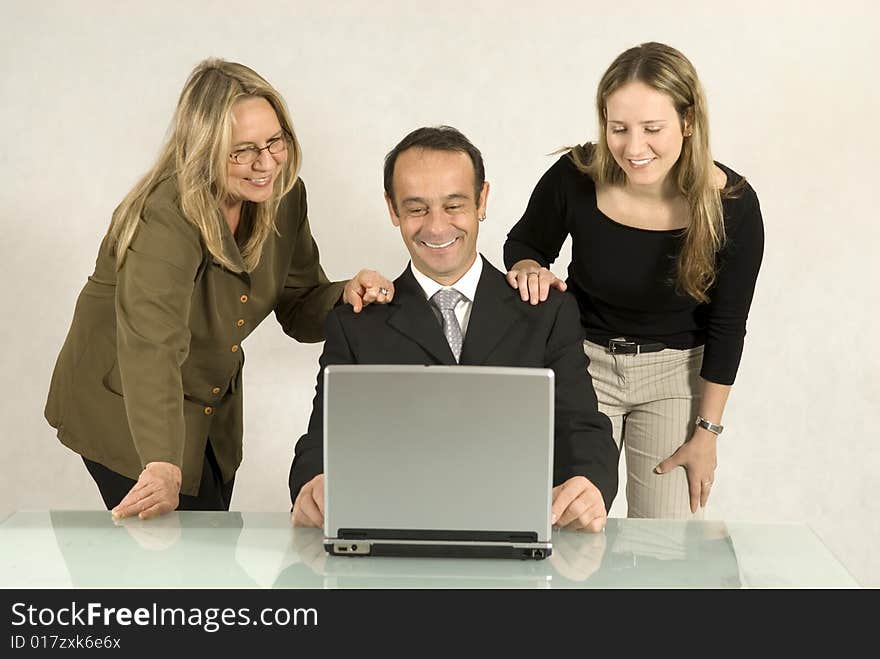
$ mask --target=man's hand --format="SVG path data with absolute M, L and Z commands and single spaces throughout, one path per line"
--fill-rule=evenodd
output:
M 145 468 L 141 473 L 136 483 L 115 508 L 111 511 L 114 518 L 120 519 L 137 514 L 140 519 L 149 519 L 169 512 L 176 509 L 179 504 L 179 495 L 182 475 L 180 468 L 173 464 L 165 462 L 152 462 L 147 464 Z
M 550 288 L 554 287 L 563 292 L 567 289 L 567 284 L 548 269 L 531 259 L 524 259 L 513 265 L 506 278 L 511 287 L 519 290 L 521 299 L 534 305 L 547 300 Z
M 372 303 L 386 304 L 392 300 L 394 293 L 393 283 L 381 274 L 373 270 L 363 269 L 345 284 L 342 298 L 343 302 L 352 306 L 354 312 L 358 313 L 366 306 Z
M 584 530 L 592 532 L 601 532 L 605 526 L 607 515 L 603 498 L 598 488 L 583 476 L 574 476 L 552 490 L 552 521 L 555 526 L 572 530 Z
M 302 487 L 296 498 L 291 515 L 291 521 L 294 526 L 315 527 L 323 527 L 324 521 L 324 474 L 318 474 Z

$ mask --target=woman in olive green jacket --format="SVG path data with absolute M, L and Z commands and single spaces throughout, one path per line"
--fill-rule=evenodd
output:
M 182 92 L 171 135 L 156 165 L 135 187 L 116 210 L 98 255 L 95 270 L 78 298 L 72 324 L 54 369 L 45 414 L 62 443 L 82 456 L 107 505 L 118 516 L 138 514 L 144 519 L 176 509 L 228 509 L 242 448 L 241 342 L 273 310 L 285 333 L 302 342 L 321 341 L 326 313 L 337 303 L 350 303 L 358 312 L 365 303 L 391 301 L 393 284 L 374 271 L 363 270 L 349 282 L 330 282 L 323 271 L 308 224 L 305 186 L 297 176 L 302 155 L 283 99 L 263 78 L 244 65 L 207 59 L 192 72 Z

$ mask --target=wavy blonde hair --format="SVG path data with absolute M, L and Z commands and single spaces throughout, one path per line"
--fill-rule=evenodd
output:
M 116 210 L 108 230 L 111 253 L 115 255 L 117 269 L 121 268 L 128 247 L 134 236 L 148 197 L 164 178 L 175 177 L 182 210 L 187 220 L 197 227 L 208 250 L 220 263 L 231 270 L 239 270 L 223 251 L 221 225 L 225 220 L 221 211 L 221 202 L 228 196 L 227 173 L 232 131 L 232 107 L 238 100 L 256 97 L 263 98 L 273 107 L 288 142 L 288 157 L 282 165 L 269 200 L 259 203 L 245 201 L 241 219 L 248 221 L 251 229 L 245 243 L 239 248 L 247 272 L 253 271 L 259 263 L 263 246 L 271 231 L 276 231 L 275 218 L 280 200 L 296 182 L 302 158 L 301 150 L 284 99 L 264 78 L 242 64 L 211 58 L 200 62 L 190 75 L 181 93 L 172 123 L 170 135 L 155 165 L 130 191 Z
M 700 302 L 709 302 L 708 292 L 716 279 L 716 255 L 726 241 L 721 197 L 736 196 L 745 184 L 744 180 L 719 190 L 714 181 L 714 164 L 709 144 L 708 112 L 704 91 L 692 64 L 681 52 L 665 44 L 650 42 L 626 50 L 615 59 L 601 78 L 596 95 L 596 104 L 600 129 L 597 143 L 573 147 L 567 150 L 578 169 L 591 177 L 596 184 L 623 185 L 627 176 L 614 159 L 607 144 L 607 98 L 625 84 L 637 81 L 666 94 L 671 100 L 679 117 L 683 133 L 686 124 L 693 133 L 684 139 L 681 154 L 670 175 L 674 177 L 678 190 L 688 199 L 689 221 L 684 231 L 682 248 L 675 269 L 675 288 Z

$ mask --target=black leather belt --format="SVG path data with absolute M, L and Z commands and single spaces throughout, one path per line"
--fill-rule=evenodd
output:
M 654 343 L 638 343 L 622 337 L 609 340 L 608 345 L 608 350 L 613 354 L 636 354 L 658 352 L 665 349 L 666 345 L 658 342 Z

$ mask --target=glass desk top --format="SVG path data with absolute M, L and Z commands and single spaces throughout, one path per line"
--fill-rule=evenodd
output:
M 322 530 L 292 528 L 286 512 L 176 512 L 155 520 L 128 519 L 115 522 L 107 511 L 16 512 L 0 524 L 0 588 L 21 588 L 513 588 L 856 588 L 858 584 L 807 525 L 708 521 L 609 519 L 604 534 L 554 531 L 552 557 L 541 561 L 443 558 L 335 557 L 324 553 Z

